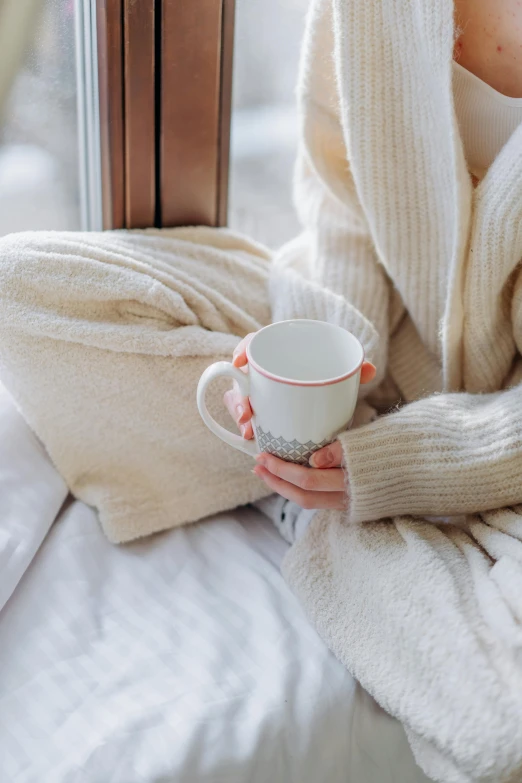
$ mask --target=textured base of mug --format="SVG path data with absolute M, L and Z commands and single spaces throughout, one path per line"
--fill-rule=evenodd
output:
M 304 465 L 308 463 L 311 456 L 314 452 L 327 445 L 331 442 L 330 438 L 318 443 L 311 441 L 303 443 L 296 440 L 288 441 L 281 437 L 276 437 L 269 431 L 265 432 L 261 427 L 255 425 L 258 446 L 260 451 L 277 456 L 286 461 Z

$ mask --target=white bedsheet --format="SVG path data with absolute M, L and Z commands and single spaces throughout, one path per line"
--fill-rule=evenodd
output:
M 5 783 L 388 783 L 424 783 L 426 779 L 413 762 L 401 725 L 383 713 L 329 652 L 313 630 L 278 571 L 286 545 L 271 526 L 256 510 L 242 509 L 193 526 L 120 548 L 110 545 L 101 533 L 94 512 L 79 502 L 70 502 L 50 526 L 65 497 L 65 488 L 25 424 L 0 391 L 0 596 L 4 604 L 0 617 L 0 782 Z

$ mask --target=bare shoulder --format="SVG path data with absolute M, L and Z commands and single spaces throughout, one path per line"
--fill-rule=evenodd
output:
M 511 97 L 522 98 L 522 0 L 455 0 L 457 35 L 455 46 L 455 58 L 459 63 L 500 92 Z

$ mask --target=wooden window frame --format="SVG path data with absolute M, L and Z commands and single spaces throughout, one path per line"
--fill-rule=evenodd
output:
M 123 25 L 122 0 L 97 0 L 96 5 L 100 130 L 102 197 L 103 229 L 121 229 L 126 225 L 125 212 L 125 160 L 123 68 Z
M 235 0 L 96 0 L 101 137 L 103 228 L 142 228 L 194 224 L 221 226 L 227 223 L 229 156 Z

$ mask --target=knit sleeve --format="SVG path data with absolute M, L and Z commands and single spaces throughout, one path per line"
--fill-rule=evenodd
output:
M 301 317 L 335 320 L 356 335 L 364 345 L 367 357 L 377 365 L 378 376 L 372 387 L 382 379 L 386 368 L 387 358 L 390 285 L 384 268 L 378 260 L 351 172 L 337 86 L 334 57 L 335 45 L 332 19 L 331 0 L 314 0 L 310 9 L 305 36 L 297 93 L 300 123 L 298 151 L 294 182 L 294 202 L 304 232 L 299 238 L 282 249 L 275 260 L 275 282 L 272 286 L 272 303 L 274 319 Z M 301 268 L 312 284 L 301 288 L 295 275 L 286 286 L 280 271 L 292 266 L 292 256 L 298 256 Z
M 408 404 L 401 410 L 384 416 L 364 427 L 346 432 L 340 436 L 349 484 L 350 505 L 349 512 L 350 521 L 361 522 L 402 514 L 434 516 L 474 513 L 522 503 L 522 384 L 511 389 L 493 394 L 442 394 Z
M 436 395 L 410 403 L 398 411 L 383 416 L 374 422 L 357 430 L 350 430 L 340 436 L 349 483 L 350 505 L 350 521 L 359 522 L 403 514 L 434 516 L 476 513 L 522 503 L 522 272 L 514 288 L 511 309 L 512 330 L 516 351 L 506 390 L 485 394 L 456 393 Z

